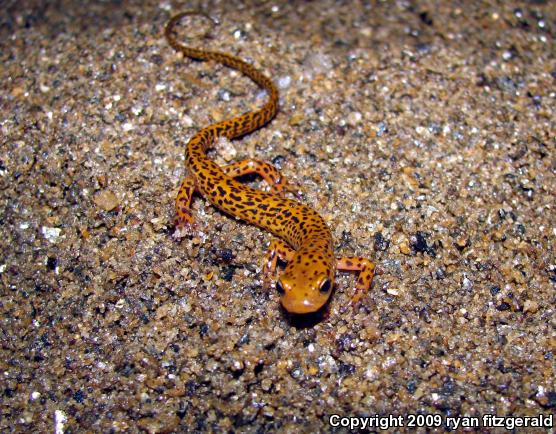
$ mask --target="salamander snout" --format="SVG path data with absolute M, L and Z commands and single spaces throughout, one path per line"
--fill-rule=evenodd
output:
M 284 308 L 290 313 L 301 314 L 316 312 L 327 302 L 332 292 L 333 282 L 328 276 L 324 275 L 318 276 L 313 279 L 300 278 L 300 277 L 295 278 L 287 275 L 282 275 L 276 283 L 276 288 L 280 296 L 281 302 Z

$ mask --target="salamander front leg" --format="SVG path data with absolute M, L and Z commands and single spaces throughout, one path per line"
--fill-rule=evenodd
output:
M 190 209 L 193 194 L 196 189 L 195 182 L 192 177 L 188 176 L 183 180 L 175 201 L 176 211 L 176 215 L 175 224 L 177 236 L 182 236 L 183 234 L 190 235 L 194 233 L 196 229 L 196 225 Z
M 356 309 L 362 297 L 369 291 L 373 278 L 375 270 L 375 264 L 366 258 L 360 257 L 344 257 L 337 259 L 336 269 L 344 271 L 359 271 L 359 275 L 357 281 L 355 291 L 347 307 L 352 306 Z
M 277 239 L 273 239 L 270 243 L 268 250 L 263 259 L 263 288 L 269 288 L 276 273 L 277 263 L 278 259 L 285 262 L 291 261 L 296 251 L 293 249 L 283 241 Z
M 272 193 L 283 196 L 285 192 L 290 192 L 298 196 L 299 194 L 295 186 L 291 185 L 284 176 L 282 176 L 276 167 L 263 161 L 255 159 L 247 159 L 221 167 L 222 169 L 227 176 L 236 177 L 254 173 L 262 177 L 269 185 Z

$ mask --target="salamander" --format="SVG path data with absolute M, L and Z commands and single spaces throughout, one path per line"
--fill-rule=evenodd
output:
M 193 135 L 187 144 L 185 155 L 185 163 L 189 174 L 182 182 L 176 198 L 176 230 L 191 234 L 195 231 L 196 225 L 190 209 L 193 193 L 198 192 L 224 213 L 244 220 L 274 234 L 277 238 L 272 240 L 263 261 L 263 274 L 265 286 L 269 286 L 276 276 L 278 258 L 287 264 L 275 284 L 282 305 L 289 313 L 300 314 L 316 312 L 326 304 L 332 292 L 336 270 L 359 271 L 355 293 L 351 298 L 350 304 L 356 306 L 369 289 L 373 278 L 375 266 L 370 260 L 363 257 L 349 257 L 335 258 L 333 248 L 333 238 L 330 230 L 322 217 L 314 210 L 297 201 L 286 197 L 286 192 L 293 192 L 293 188 L 273 165 L 257 159 L 249 159 L 224 166 L 220 166 L 206 156 L 206 150 L 220 137 L 232 139 L 251 133 L 271 121 L 277 113 L 279 96 L 278 91 L 273 81 L 249 63 L 230 54 L 187 46 L 177 41 L 173 31 L 177 23 L 186 15 L 201 15 L 213 21 L 211 17 L 197 11 L 186 11 L 173 16 L 166 25 L 164 33 L 170 45 L 185 56 L 197 60 L 211 60 L 238 71 L 248 77 L 267 92 L 268 100 L 259 110 L 248 112 L 236 117 L 207 126 Z M 239 182 L 235 178 L 247 174 L 258 174 L 270 185 L 270 192 L 252 188 Z

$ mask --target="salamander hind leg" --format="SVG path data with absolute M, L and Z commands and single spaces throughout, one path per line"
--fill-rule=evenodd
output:
M 375 264 L 366 258 L 360 257 L 344 257 L 337 259 L 337 264 L 336 266 L 338 270 L 347 271 L 359 271 L 359 275 L 357 281 L 355 291 L 348 306 L 353 306 L 354 309 L 357 308 L 363 296 L 365 296 L 369 290 L 372 282 L 375 271 Z
M 275 166 L 260 160 L 254 159 L 247 159 L 221 167 L 222 169 L 227 176 L 233 177 L 237 177 L 249 174 L 256 174 L 262 177 L 269 185 L 272 193 L 283 196 L 285 192 L 290 192 L 298 196 L 297 188 L 288 182 L 286 178 L 282 175 Z
M 263 260 L 263 287 L 268 288 L 271 286 L 272 281 L 276 274 L 277 263 L 278 259 L 285 262 L 291 261 L 294 256 L 295 251 L 283 241 L 273 238 Z
M 176 211 L 175 225 L 176 229 L 175 236 L 180 237 L 186 235 L 192 235 L 196 229 L 196 224 L 192 215 L 190 208 L 193 194 L 196 189 L 195 182 L 192 177 L 188 176 L 182 182 L 175 201 Z

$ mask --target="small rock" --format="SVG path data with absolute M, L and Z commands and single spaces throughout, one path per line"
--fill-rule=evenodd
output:
M 411 250 L 408 243 L 406 242 L 402 242 L 399 246 L 400 251 L 402 254 L 409 255 L 411 254 Z
M 221 154 L 225 161 L 229 162 L 235 159 L 237 155 L 237 151 L 233 144 L 230 140 L 225 137 L 218 137 L 218 146 Z
M 362 114 L 359 112 L 352 112 L 348 115 L 347 119 L 347 123 L 351 126 L 355 126 L 361 122 L 362 118 Z
M 50 242 L 52 243 L 56 243 L 57 242 L 62 230 L 60 228 L 43 226 L 42 229 L 42 233 L 45 238 Z
M 395 288 L 389 288 L 385 291 L 389 294 L 394 296 L 398 296 L 400 292 L 399 293 L 399 289 Z
M 290 76 L 284 76 L 278 78 L 278 87 L 281 89 L 285 89 L 289 87 L 291 83 L 292 80 Z
M 110 211 L 114 209 L 119 205 L 119 201 L 115 194 L 110 190 L 103 190 L 96 195 L 94 199 L 94 203 L 99 207 L 105 211 Z
M 526 300 L 523 308 L 524 312 L 536 313 L 538 310 L 539 306 L 537 302 L 530 300 Z
M 304 115 L 300 112 L 298 112 L 293 114 L 289 121 L 289 125 L 291 126 L 295 126 L 300 124 L 303 123 L 304 117 Z

